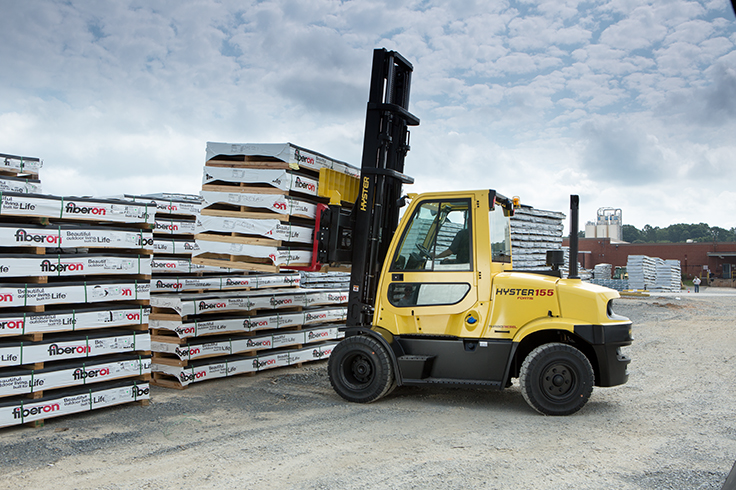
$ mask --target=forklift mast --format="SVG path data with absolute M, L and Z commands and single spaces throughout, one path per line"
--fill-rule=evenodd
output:
M 402 204 L 402 184 L 412 184 L 414 179 L 404 174 L 404 160 L 409 148 L 409 126 L 419 125 L 419 119 L 408 112 L 412 66 L 400 53 L 376 48 L 373 55 L 371 83 L 366 120 L 358 197 L 350 217 L 351 238 L 341 245 L 333 243 L 331 247 L 334 254 L 339 246 L 351 248 L 352 252 L 343 249 L 343 257 L 347 258 L 345 252 L 350 253 L 350 262 L 352 267 L 347 319 L 347 327 L 371 326 L 380 273 L 393 235 L 398 225 L 400 208 Z

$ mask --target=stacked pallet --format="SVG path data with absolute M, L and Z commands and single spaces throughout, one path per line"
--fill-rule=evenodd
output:
M 357 193 L 358 169 L 320 154 L 289 144 L 263 144 L 235 145 L 220 143 L 208 143 L 201 196 L 205 201 L 196 229 L 197 250 L 193 251 L 193 263 L 272 273 L 284 268 L 308 268 L 314 266 L 312 246 L 318 207 L 328 202 L 325 197 L 320 197 L 319 187 L 328 181 L 339 181 Z M 341 196 L 348 201 L 350 196 Z
M 551 250 L 560 250 L 562 246 L 563 222 L 565 215 L 558 212 L 541 210 L 528 206 L 522 205 L 514 214 L 510 221 L 512 250 L 512 262 L 515 270 L 532 270 L 546 267 L 546 251 Z
M 26 157 L 4 154 L 0 154 L 0 192 L 31 193 L 37 194 L 42 192 L 39 177 L 39 173 L 43 163 L 39 158 L 31 157 Z
M 656 281 L 657 269 L 658 264 L 663 263 L 663 260 L 659 258 L 654 258 L 642 255 L 631 255 L 627 257 L 627 268 L 630 288 L 636 290 L 645 290 L 652 289 Z
M 570 253 L 569 247 L 562 247 L 564 255 L 564 259 L 565 265 L 561 269 L 563 277 L 569 277 Z M 583 268 L 578 261 L 578 276 L 581 280 L 586 281 L 592 281 L 593 271 Z
M 681 290 L 681 266 L 679 260 L 663 260 L 662 262 L 658 262 L 656 268 L 656 276 L 653 288 L 656 291 L 676 292 Z
M 302 288 L 323 289 L 335 289 L 347 291 L 349 290 L 350 277 L 351 277 L 349 272 L 337 271 L 315 272 L 301 271 L 300 284 Z
M 208 142 L 202 192 L 202 209 L 196 219 L 194 242 L 190 249 L 192 267 L 202 268 L 199 277 L 174 276 L 164 285 L 170 294 L 155 294 L 152 298 L 153 368 L 155 385 L 182 389 L 194 381 L 255 372 L 265 369 L 326 358 L 340 333 L 334 323 L 346 319 L 347 289 L 300 289 L 300 273 L 280 273 L 281 269 L 312 265 L 312 240 L 319 205 L 328 201 L 318 197 L 319 169 L 329 169 L 349 179 L 356 175 L 349 166 L 293 145 L 229 145 Z M 221 276 L 205 275 L 215 270 L 223 271 Z
M 0 210 L 0 299 L 3 309 L 0 319 L 0 427 L 27 423 L 38 425 L 48 418 L 129 402 L 149 400 L 150 336 L 148 329 L 151 245 L 154 209 L 126 200 L 80 198 L 3 192 Z
M 622 279 L 598 278 L 597 276 L 589 281 L 594 284 L 602 286 L 619 291 L 630 290 L 629 281 L 625 279 Z
M 345 321 L 346 315 L 347 291 L 341 290 L 304 289 L 298 287 L 300 280 L 299 273 L 286 274 L 263 274 L 242 277 L 246 290 L 187 294 L 156 295 L 152 297 L 153 312 L 151 316 L 154 384 L 166 387 L 182 389 L 194 382 L 234 375 L 255 373 L 267 369 L 328 358 L 340 334 L 334 322 Z
M 612 275 L 612 265 L 610 264 L 601 263 L 594 266 L 594 275 L 595 279 L 611 279 Z

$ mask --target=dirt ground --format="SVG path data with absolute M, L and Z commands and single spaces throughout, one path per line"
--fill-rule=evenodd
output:
M 325 362 L 196 384 L 183 392 L 154 387 L 150 406 L 127 405 L 48 420 L 44 428 L 13 427 L 0 430 L 0 488 L 59 489 L 179 489 L 240 488 L 319 489 L 429 488 L 552 489 L 720 489 L 736 457 L 736 294 L 709 294 L 707 288 L 703 293 L 619 300 L 615 309 L 635 322 L 629 383 L 617 388 L 595 389 L 589 403 L 577 414 L 562 418 L 540 416 L 525 404 L 517 384 L 503 392 L 473 389 L 400 387 L 390 396 L 370 405 L 349 404 L 337 396 L 329 386 Z

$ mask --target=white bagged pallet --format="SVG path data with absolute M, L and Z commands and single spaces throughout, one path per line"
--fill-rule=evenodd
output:
M 0 192 L 28 193 L 33 194 L 38 194 L 42 193 L 41 181 L 37 179 L 29 179 L 12 177 L 0 176 Z
M 326 290 L 287 289 L 283 290 L 230 292 L 202 294 L 158 295 L 151 297 L 151 306 L 156 307 L 173 309 L 182 317 L 196 314 L 207 313 L 259 310 L 298 307 L 305 307 L 325 305 L 335 305 L 347 302 L 347 291 L 341 290 Z
M 120 353 L 129 353 L 137 351 L 150 351 L 150 332 L 126 331 L 109 333 L 96 333 L 94 337 L 85 337 L 69 338 L 69 340 L 45 340 L 37 342 L 7 342 L 0 345 L 0 367 L 17 366 L 51 361 L 77 359 Z
M 33 157 L 27 157 L 5 154 L 0 154 L 0 169 L 11 172 L 24 173 L 38 174 L 44 163 L 39 158 Z
M 154 224 L 155 210 L 152 206 L 142 203 L 141 204 L 123 200 L 70 197 L 61 197 L 39 194 L 23 194 L 2 192 L 2 201 L 0 205 L 0 216 L 11 216 L 44 217 L 61 219 L 142 224 Z
M 40 276 L 45 277 L 65 277 L 111 275 L 151 275 L 151 260 L 149 255 L 125 256 L 119 256 L 100 254 L 69 254 L 47 255 L 14 255 L 0 255 L 0 278 Z
M 196 227 L 196 233 L 215 232 L 236 233 L 261 237 L 290 242 L 311 244 L 314 231 L 312 227 L 297 226 L 290 223 L 283 223 L 277 219 L 263 219 L 237 218 L 203 215 L 197 218 Z M 201 242 L 197 241 L 201 248 Z
M 297 192 L 312 196 L 317 196 L 318 181 L 308 177 L 292 173 L 290 171 L 277 169 L 248 169 L 225 167 L 214 167 L 204 166 L 203 185 L 219 182 L 234 183 L 257 184 L 265 184 L 285 192 Z
M 167 255 L 186 254 L 190 255 L 194 252 L 200 250 L 194 239 L 168 239 L 158 235 L 153 241 L 153 251 L 155 255 Z
M 139 195 L 125 195 L 124 198 L 141 203 L 150 203 L 156 207 L 156 213 L 159 217 L 167 215 L 196 216 L 200 213 L 202 206 L 201 198 L 195 195 L 173 194 L 161 193 L 163 194 Z
M 87 388 L 74 388 L 60 392 L 55 392 L 38 400 L 14 400 L 0 403 L 0 427 L 6 427 L 76 413 L 137 401 L 150 399 L 150 388 L 148 382 L 130 381 L 98 385 Z
M 359 169 L 342 161 L 336 160 L 311 150 L 288 143 L 267 144 L 259 143 L 236 144 L 212 142 L 207 142 L 206 155 L 206 161 L 221 155 L 230 156 L 264 157 L 273 158 L 288 163 L 294 168 L 302 167 L 317 171 L 322 168 L 331 169 L 357 178 L 361 174 Z
M 226 273 L 235 271 L 234 269 L 215 266 L 211 266 L 192 263 L 191 258 L 162 258 L 154 256 L 151 260 L 151 270 L 157 274 L 167 274 L 188 273 L 205 272 Z
M 308 250 L 262 245 L 255 245 L 214 241 L 197 239 L 197 243 L 199 250 L 193 252 L 191 256 L 196 257 L 208 253 L 250 257 L 258 259 L 269 259 L 276 266 L 284 267 L 310 265 L 312 257 L 312 252 Z M 233 267 L 237 267 L 237 258 L 230 262 Z M 247 269 L 248 264 L 243 262 L 243 268 Z
M 306 362 L 329 358 L 336 343 L 328 342 L 302 349 L 276 353 L 271 353 L 253 357 L 235 356 L 230 359 L 212 361 L 202 360 L 194 362 L 192 366 L 182 367 L 153 363 L 151 368 L 153 372 L 160 372 L 177 378 L 183 387 L 196 382 L 254 372 Z
M 112 281 L 96 280 L 82 283 L 28 284 L 0 284 L 0 307 L 33 306 L 41 306 L 76 303 L 80 304 L 114 301 L 137 300 L 146 300 L 150 298 L 150 281 L 128 281 L 118 280 Z
M 191 235 L 195 234 L 196 224 L 194 220 L 177 219 L 173 219 L 162 216 L 156 216 L 155 223 L 154 234 L 157 235 L 181 235 L 179 234 Z
M 229 276 L 219 276 L 156 278 L 151 281 L 152 292 L 178 291 L 180 292 L 198 290 L 220 291 L 238 289 L 256 289 L 270 287 L 280 287 L 299 286 L 301 278 L 296 274 L 275 274 L 273 275 Z
M 96 360 L 73 361 L 60 364 L 56 362 L 53 367 L 38 370 L 20 369 L 9 370 L 5 369 L 0 372 L 0 397 L 32 393 L 42 391 L 109 381 L 122 378 L 151 374 L 151 357 L 133 357 L 123 358 L 115 357 Z
M 0 316 L 0 336 L 13 336 L 40 333 L 46 333 L 118 327 L 145 324 L 149 322 L 150 307 L 144 306 L 106 306 L 108 307 L 74 309 L 65 311 L 6 313 Z
M 185 322 L 181 320 L 176 321 L 151 319 L 149 325 L 151 329 L 165 329 L 177 334 L 179 338 L 185 338 L 218 334 L 228 334 L 252 332 L 264 330 L 272 330 L 290 327 L 331 322 L 340 322 L 345 320 L 347 316 L 347 308 L 342 307 L 312 309 L 299 312 L 273 312 L 268 314 L 226 319 L 197 319 Z
M 215 204 L 225 204 L 259 209 L 263 209 L 290 216 L 294 216 L 315 219 L 318 205 L 306 201 L 295 199 L 286 195 L 280 194 L 258 194 L 238 192 L 215 192 L 202 190 L 201 195 L 205 202 L 205 207 Z
M 91 225 L 83 226 L 72 224 L 41 226 L 17 224 L 0 224 L 0 246 L 54 248 L 98 248 L 153 249 L 153 234 L 149 231 L 114 228 Z
M 194 340 L 184 345 L 180 345 L 166 342 L 152 341 L 151 348 L 153 352 L 164 353 L 177 356 L 181 360 L 190 360 L 209 357 L 238 354 L 259 350 L 263 350 L 312 343 L 329 340 L 336 340 L 341 336 L 337 327 L 319 327 L 278 335 L 278 345 L 275 344 L 276 340 L 273 334 L 265 334 L 253 337 L 208 338 L 203 340 Z

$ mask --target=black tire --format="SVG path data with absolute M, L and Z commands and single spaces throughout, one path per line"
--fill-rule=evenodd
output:
M 542 414 L 558 416 L 573 414 L 582 408 L 587 402 L 592 392 L 594 381 L 594 372 L 588 359 L 581 351 L 570 345 L 559 343 L 549 343 L 536 348 L 526 357 L 521 367 L 519 379 L 523 397 L 530 406 Z
M 380 342 L 366 335 L 355 335 L 344 339 L 334 349 L 328 361 L 328 372 L 331 384 L 336 392 L 346 400 L 359 403 L 369 403 L 379 399 L 387 394 L 395 384 L 392 362 L 389 354 Z

